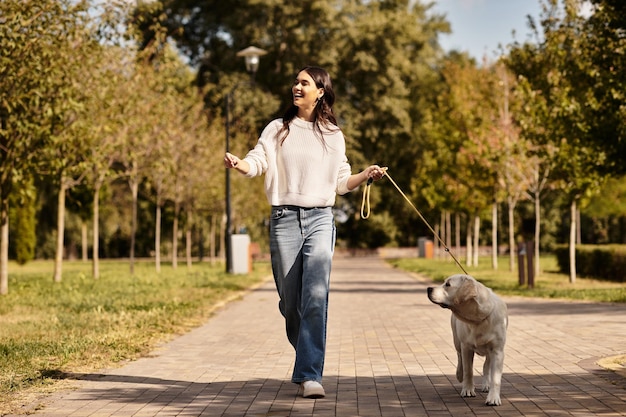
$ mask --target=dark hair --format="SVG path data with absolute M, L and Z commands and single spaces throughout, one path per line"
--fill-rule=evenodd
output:
M 323 96 L 319 99 L 315 107 L 313 115 L 313 123 L 315 132 L 323 142 L 324 141 L 322 127 L 328 130 L 334 130 L 338 129 L 337 121 L 332 109 L 335 99 L 335 95 L 332 86 L 332 82 L 330 76 L 327 71 L 322 68 L 314 66 L 307 66 L 298 71 L 298 73 L 303 71 L 310 75 L 315 83 L 317 88 L 322 88 L 324 92 Z M 298 111 L 298 107 L 292 104 L 283 115 L 283 125 L 278 134 L 281 139 L 281 145 L 288 135 L 290 122 L 297 116 Z

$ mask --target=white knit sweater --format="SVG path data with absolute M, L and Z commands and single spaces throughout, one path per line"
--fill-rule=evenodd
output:
M 265 173 L 265 190 L 268 201 L 272 206 L 291 205 L 303 207 L 326 207 L 334 205 L 336 195 L 348 193 L 347 182 L 351 174 L 351 168 L 345 154 L 345 138 L 339 129 L 332 131 L 324 131 L 325 147 L 314 133 L 313 123 L 295 118 L 291 121 L 289 134 L 281 145 L 277 134 L 282 126 L 282 119 L 276 119 L 269 123 L 262 132 L 256 146 L 243 159 L 251 166 L 247 176 L 252 177 Z

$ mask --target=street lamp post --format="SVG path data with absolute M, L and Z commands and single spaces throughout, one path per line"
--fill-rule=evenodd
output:
M 244 84 L 253 84 L 255 76 L 261 56 L 268 53 L 262 49 L 252 46 L 238 52 L 237 56 L 245 58 L 246 69 L 250 74 L 250 82 L 237 83 L 226 96 L 225 103 L 225 144 L 226 152 L 230 152 L 230 106 L 235 90 L 240 86 Z M 231 205 L 230 169 L 227 169 L 225 178 L 226 218 L 226 234 L 225 238 L 226 260 L 226 273 L 233 273 L 232 232 Z

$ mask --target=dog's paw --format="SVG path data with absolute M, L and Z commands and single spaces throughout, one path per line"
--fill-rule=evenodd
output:
M 485 402 L 485 405 L 492 406 L 500 406 L 501 404 L 501 399 L 499 396 L 495 395 L 489 394 Z
M 461 396 L 464 397 L 475 397 L 476 395 L 476 393 L 474 387 L 463 387 L 461 391 Z
M 484 392 L 489 392 L 490 388 L 490 385 L 486 383 L 482 385 L 482 387 L 481 391 Z

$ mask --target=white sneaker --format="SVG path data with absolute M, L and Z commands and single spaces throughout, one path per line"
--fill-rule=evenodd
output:
M 325 392 L 323 386 L 319 382 L 315 381 L 306 381 L 300 384 L 303 390 L 303 397 L 306 398 L 317 399 L 325 397 Z

